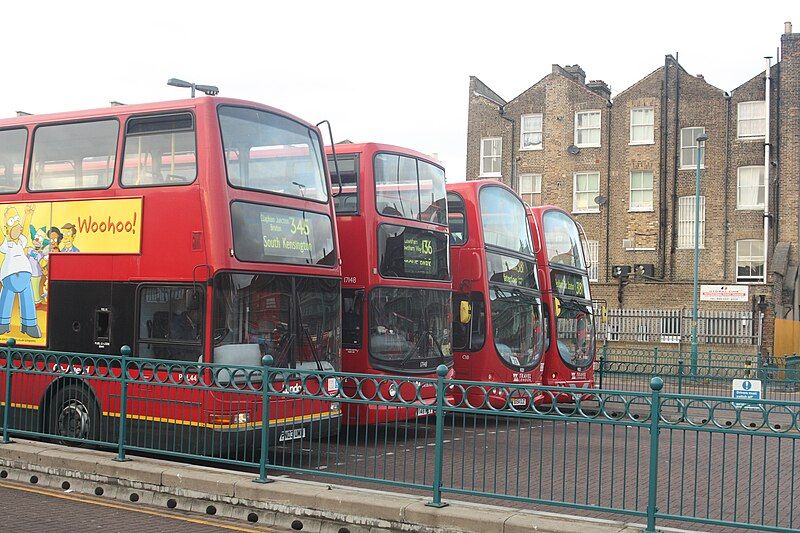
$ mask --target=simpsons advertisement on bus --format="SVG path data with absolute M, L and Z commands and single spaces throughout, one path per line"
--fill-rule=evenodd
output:
M 0 247 L 0 343 L 13 337 L 19 344 L 44 347 L 47 343 L 47 323 L 49 267 L 55 253 L 90 253 L 135 254 L 140 252 L 142 198 L 118 199 L 64 201 L 0 204 L 0 212 L 3 216 Z

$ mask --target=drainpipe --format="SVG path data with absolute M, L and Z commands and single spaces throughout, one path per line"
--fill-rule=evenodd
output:
M 660 279 L 664 280 L 666 276 L 666 218 L 667 212 L 666 199 L 667 149 L 667 129 L 666 125 L 668 116 L 668 109 L 667 111 L 669 82 L 668 69 L 668 59 L 665 55 L 664 72 L 661 97 L 660 144 L 659 192 L 659 264 Z
M 510 186 L 514 191 L 518 192 L 518 185 L 516 182 L 516 176 L 515 137 L 516 125 L 515 120 L 506 116 L 505 106 L 500 106 L 500 118 L 501 118 L 511 123 L 511 173 Z
M 605 281 L 609 282 L 610 262 L 609 252 L 610 248 L 609 238 L 610 228 L 610 210 L 611 196 L 610 191 L 611 157 L 611 115 L 612 102 L 609 98 L 607 101 L 607 142 L 607 161 L 606 184 L 606 201 L 604 205 L 606 213 L 605 250 Z
M 775 186 L 776 198 L 780 197 L 781 155 L 781 151 L 780 147 L 781 137 L 780 132 L 781 116 L 780 112 L 781 106 L 781 97 L 780 82 L 781 76 L 780 49 L 778 49 L 776 55 L 776 80 L 773 80 L 776 92 L 775 105 L 776 110 L 775 123 L 775 129 L 777 133 L 774 143 L 774 150 L 770 151 L 775 154 L 776 165 L 775 180 Z M 780 211 L 780 202 L 776 201 L 773 209 L 774 213 L 774 219 L 773 230 L 776 236 L 776 243 L 779 239 Z M 769 117 L 770 110 L 766 109 Z
M 726 105 L 725 154 L 724 173 L 723 177 L 724 183 L 723 188 L 724 214 L 723 225 L 724 223 L 723 234 L 723 262 L 722 275 L 721 279 L 725 280 L 727 275 L 728 261 L 728 237 L 729 229 L 728 214 L 729 210 L 728 191 L 730 164 L 730 132 L 731 110 L 731 95 L 726 92 L 724 96 Z
M 765 188 L 764 211 L 764 217 L 763 221 L 764 225 L 764 284 L 767 285 L 768 269 L 769 225 L 770 219 L 769 210 L 770 188 L 770 154 L 771 150 L 770 141 L 770 114 L 771 68 L 771 57 L 766 57 L 765 82 L 765 121 L 764 162 L 764 184 Z

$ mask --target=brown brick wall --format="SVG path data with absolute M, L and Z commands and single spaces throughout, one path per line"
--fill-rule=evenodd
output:
M 480 137 L 503 136 L 503 181 L 512 185 L 512 159 L 517 158 L 516 174 L 542 173 L 542 202 L 573 210 L 573 172 L 592 171 L 600 172 L 600 194 L 608 199 L 597 214 L 575 214 L 590 239 L 598 241 L 599 282 L 594 285 L 593 297 L 607 301 L 612 308 L 618 306 L 618 286 L 606 268 L 615 265 L 653 264 L 658 282 L 636 278 L 624 288 L 624 307 L 692 308 L 693 249 L 677 249 L 677 198 L 695 195 L 695 169 L 680 169 L 680 129 L 704 126 L 709 139 L 705 151 L 705 164 L 701 174 L 701 193 L 706 199 L 705 248 L 700 252 L 699 280 L 705 284 L 736 284 L 736 240 L 763 238 L 763 210 L 737 210 L 737 170 L 740 166 L 763 165 L 764 140 L 744 140 L 737 137 L 737 103 L 764 99 L 764 73 L 757 73 L 729 94 L 683 69 L 670 55 L 663 65 L 614 97 L 612 107 L 597 84 L 583 84 L 578 65 L 563 68 L 555 64 L 551 73 L 507 103 L 476 78 L 470 80 L 467 159 L 467 180 L 479 177 Z M 800 33 L 782 36 L 782 61 L 772 69 L 773 86 L 770 116 L 773 149 L 771 173 L 771 214 L 780 218 L 771 228 L 770 253 L 777 241 L 791 243 L 790 264 L 799 264 L 798 229 L 800 210 Z M 566 151 L 574 141 L 575 111 L 595 108 L 602 111 L 601 148 L 582 148 L 576 156 Z M 630 210 L 630 172 L 642 170 L 653 172 L 653 211 L 635 212 Z M 631 109 L 641 107 L 654 108 L 654 143 L 634 146 L 630 141 Z M 520 116 L 531 113 L 543 113 L 543 150 L 520 150 Z M 781 294 L 772 285 L 782 283 L 780 276 L 772 276 L 768 267 L 768 284 L 750 285 L 751 300 L 763 293 L 771 304 Z M 752 310 L 753 302 L 734 304 L 700 303 L 702 309 Z M 514 147 L 511 143 L 511 124 L 499 116 L 501 111 L 515 122 Z M 765 328 L 765 345 L 771 346 L 772 319 Z M 625 250 L 622 239 L 634 240 L 637 250 Z M 476 90 L 497 101 L 474 95 Z

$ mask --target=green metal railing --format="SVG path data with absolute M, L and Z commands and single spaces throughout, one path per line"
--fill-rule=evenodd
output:
M 651 532 L 658 525 L 677 525 L 693 522 L 770 531 L 796 531 L 800 522 L 794 515 L 800 484 L 800 402 L 699 396 L 685 376 L 676 390 L 659 376 L 651 377 L 642 391 L 624 391 L 608 385 L 611 374 L 603 370 L 604 389 L 577 389 L 446 380 L 447 367 L 439 366 L 436 379 L 360 374 L 318 370 L 273 368 L 271 356 L 264 357 L 262 366 L 237 366 L 138 358 L 125 348 L 118 357 L 22 349 L 9 342 L 0 361 L 0 379 L 4 380 L 3 443 L 14 437 L 46 438 L 67 443 L 90 444 L 115 450 L 118 460 L 130 460 L 129 453 L 141 452 L 247 468 L 259 474 L 253 481 L 267 483 L 272 473 L 286 472 L 309 479 L 335 479 L 392 486 L 431 497 L 430 506 L 445 507 L 447 495 L 504 500 L 513 506 L 547 506 L 640 517 Z M 377 418 L 381 424 L 359 424 Z

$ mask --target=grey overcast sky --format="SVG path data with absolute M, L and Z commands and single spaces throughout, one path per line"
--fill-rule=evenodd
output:
M 313 122 L 326 118 L 333 124 L 335 140 L 381 141 L 437 154 L 446 166 L 449 181 L 463 180 L 465 170 L 468 76 L 475 75 L 508 101 L 551 71 L 551 64 L 581 64 L 589 79 L 604 79 L 616 94 L 663 64 L 664 54 L 679 52 L 682 65 L 693 74 L 703 73 L 707 81 L 728 92 L 763 69 L 765 55 L 775 56 L 785 21 L 795 21 L 794 32 L 800 32 L 800 1 L 761 2 L 741 8 L 734 2 L 561 1 L 423 2 L 338 1 L 270 2 L 219 1 L 47 2 L 12 0 L 0 3 L 0 48 L 3 52 L 0 98 L 0 117 L 11 117 L 16 110 L 45 113 L 106 106 L 111 99 L 133 104 L 188 96 L 185 90 L 165 86 L 170 76 L 219 86 L 222 95 L 253 100 L 278 107 Z

